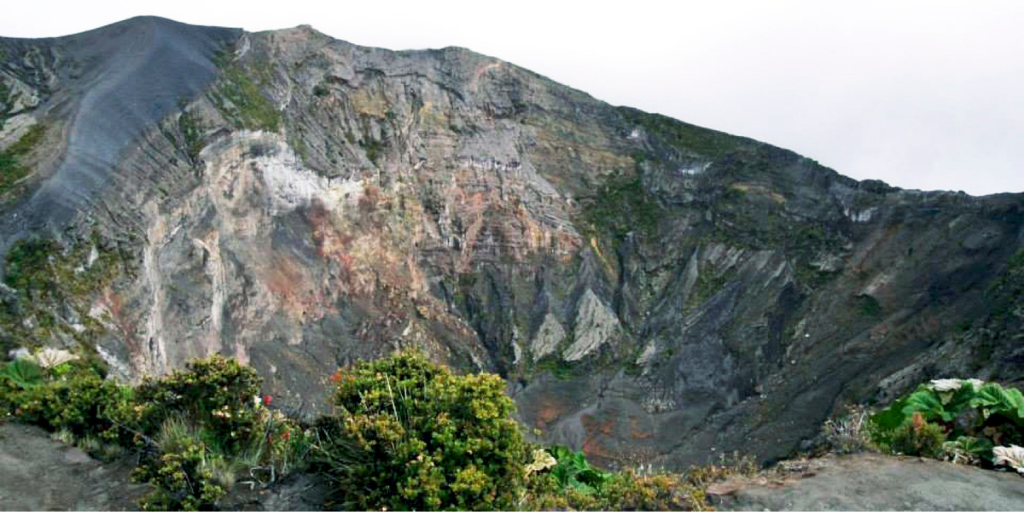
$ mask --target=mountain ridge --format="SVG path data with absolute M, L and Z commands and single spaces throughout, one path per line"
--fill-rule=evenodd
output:
M 308 27 L 252 33 L 142 17 L 81 34 L 73 52 L 66 38 L 0 41 L 5 56 L 0 78 L 9 92 L 0 145 L 5 152 L 36 126 L 43 126 L 42 142 L 16 158 L 32 169 L 2 194 L 5 269 L 0 324 L 5 349 L 32 342 L 83 346 L 124 379 L 165 371 L 215 351 L 236 357 L 261 371 L 276 402 L 305 413 L 322 409 L 327 378 L 337 366 L 412 346 L 464 370 L 495 370 L 508 379 L 523 422 L 609 466 L 641 460 L 678 468 L 736 448 L 755 452 L 763 461 L 785 456 L 811 440 L 828 414 L 845 403 L 885 399 L 930 376 L 969 375 L 1018 384 L 1021 275 L 1015 257 L 1024 245 L 1024 195 L 908 191 L 871 180 L 858 182 L 788 150 L 625 107 L 615 107 L 517 66 L 459 48 L 394 52 L 337 41 Z M 104 83 L 103 58 L 118 59 L 139 56 L 139 72 Z M 76 127 L 102 143 L 75 138 Z M 96 35 L 121 30 L 124 39 Z M 146 27 L 164 36 L 146 39 Z

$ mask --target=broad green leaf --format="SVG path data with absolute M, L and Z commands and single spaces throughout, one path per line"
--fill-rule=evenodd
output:
M 611 476 L 607 473 L 599 470 L 590 465 L 582 452 L 577 452 L 561 445 L 553 445 L 547 450 L 558 463 L 552 468 L 551 473 L 563 488 L 572 488 L 583 494 L 590 494 L 597 491 Z
M 24 388 L 34 387 L 43 381 L 43 374 L 41 368 L 35 363 L 27 358 L 19 358 L 3 366 L 1 373 L 12 379 L 19 387 Z
M 1011 388 L 1007 389 L 995 383 L 988 383 L 983 386 L 970 401 L 970 406 L 989 410 L 989 414 L 1001 414 L 1020 424 L 1024 421 L 1024 396 L 1019 390 Z
M 955 441 L 957 448 L 978 457 L 991 457 L 992 449 L 994 445 L 989 439 L 969 436 L 962 436 Z
M 929 420 L 940 419 L 946 422 L 952 421 L 955 415 L 945 409 L 941 401 L 935 392 L 930 390 L 919 390 L 907 397 L 907 402 L 902 411 L 906 417 L 912 417 L 915 412 L 921 413 L 925 420 Z
M 970 407 L 970 401 L 976 396 L 977 392 L 971 383 L 965 381 L 958 390 L 948 393 L 949 397 L 948 401 L 943 401 L 944 409 L 950 413 L 954 417 L 958 416 L 963 410 Z
M 907 404 L 907 399 L 905 397 L 896 401 L 887 408 L 871 416 L 870 421 L 882 431 L 891 431 L 903 425 L 908 418 L 903 411 Z
M 587 495 L 596 493 L 596 489 L 592 486 L 586 483 L 573 479 L 567 484 L 581 494 L 585 494 Z

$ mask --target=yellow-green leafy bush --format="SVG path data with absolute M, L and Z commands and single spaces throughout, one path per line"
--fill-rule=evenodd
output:
M 279 475 L 297 465 L 308 442 L 302 428 L 278 411 L 270 411 L 258 395 L 262 380 L 255 371 L 221 356 L 189 362 L 185 369 L 157 379 L 148 379 L 135 389 L 104 378 L 89 362 L 79 359 L 44 369 L 27 358 L 0 365 L 0 411 L 21 421 L 59 432 L 61 438 L 95 446 L 102 440 L 111 448 L 133 448 L 139 451 L 139 465 L 134 474 L 136 480 L 152 484 L 155 490 L 140 503 L 146 509 L 210 509 L 240 473 L 249 475 L 252 468 L 270 469 L 269 475 Z M 118 452 L 98 445 L 100 452 Z
M 147 432 L 156 432 L 169 417 L 180 416 L 188 418 L 195 423 L 203 425 L 210 433 L 210 439 L 222 444 L 219 448 L 231 453 L 239 452 L 256 434 L 262 406 L 255 398 L 259 395 L 262 379 L 256 371 L 233 360 L 216 355 L 209 358 L 194 360 L 186 364 L 186 368 L 157 379 L 147 379 L 136 388 L 137 401 L 142 407 L 139 418 L 140 427 Z
M 143 506 L 148 509 L 191 509 L 211 507 L 233 481 L 235 473 L 245 473 L 254 468 L 273 468 L 274 473 L 287 471 L 295 462 L 295 454 L 304 442 L 304 434 L 293 421 L 267 408 L 268 397 L 258 398 L 262 380 L 256 371 L 233 360 L 216 355 L 187 363 L 185 369 L 157 379 L 147 379 L 136 388 L 137 422 L 141 431 L 156 448 L 156 454 L 140 465 L 135 475 L 138 480 L 153 483 L 157 490 L 145 499 Z
M 326 425 L 319 448 L 325 468 L 337 483 L 336 489 L 343 505 L 360 509 L 460 509 L 483 510 L 516 508 L 523 495 L 527 446 L 517 424 L 512 418 L 514 403 L 504 392 L 505 385 L 500 377 L 487 374 L 457 375 L 414 352 L 371 362 L 361 362 L 356 367 L 338 374 L 334 402 L 339 411 L 337 417 Z
M 81 360 L 67 362 L 50 369 L 44 369 L 27 359 L 20 359 L 6 364 L 0 379 L 0 407 L 20 421 L 36 425 L 51 431 L 66 430 L 78 438 L 97 436 L 108 441 L 123 442 L 128 439 L 127 432 L 118 426 L 131 407 L 133 400 L 131 389 L 103 379 L 89 363 Z M 31 380 L 11 377 L 16 372 L 26 375 L 39 375 Z
M 208 509 L 225 493 L 225 489 L 213 481 L 213 473 L 206 463 L 209 456 L 206 446 L 200 442 L 193 441 L 184 444 L 175 450 L 159 453 L 151 462 L 139 465 L 133 476 L 139 481 L 151 483 L 156 489 L 139 502 L 144 510 L 193 510 Z
M 604 473 L 608 476 L 596 487 L 592 488 L 562 484 L 554 473 L 542 473 L 530 477 L 525 498 L 523 502 L 523 509 L 535 510 L 704 510 L 703 492 L 690 485 L 677 474 L 661 474 L 641 477 L 629 469 L 612 473 Z M 691 501 L 692 496 L 697 496 L 697 501 Z

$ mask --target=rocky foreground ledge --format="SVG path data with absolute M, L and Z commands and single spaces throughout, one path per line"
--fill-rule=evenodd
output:
M 798 461 L 784 461 L 772 470 L 752 478 L 737 476 L 709 487 L 708 495 L 719 510 L 1024 510 L 1024 479 L 1014 473 L 992 471 L 930 459 L 892 456 L 869 453 Z
M 707 494 L 719 510 L 1024 510 L 1024 479 L 1016 475 L 926 459 L 860 454 L 849 456 L 784 462 L 756 477 L 735 477 L 710 487 Z M 104 463 L 94 459 L 78 449 L 53 440 L 41 429 L 13 423 L 0 424 L 0 508 L 7 510 L 129 510 L 137 508 L 136 502 L 146 491 L 145 486 L 128 483 L 131 466 L 127 461 Z M 323 488 L 312 479 L 301 475 L 266 491 L 245 492 L 236 490 L 234 508 L 254 510 L 310 510 L 322 507 Z
M 131 484 L 129 477 L 134 466 L 126 461 L 118 463 L 102 463 L 79 449 L 51 439 L 48 433 L 37 427 L 11 423 L 0 423 L 0 510 L 126 510 L 138 508 L 136 502 L 149 490 L 143 485 Z
M 150 490 L 147 485 L 131 483 L 130 475 L 136 461 L 130 457 L 111 462 L 101 462 L 78 448 L 51 439 L 49 434 L 38 427 L 9 422 L 0 424 L 0 510 L 138 510 L 138 500 Z M 297 475 L 268 490 L 250 490 L 240 485 L 225 501 L 230 510 L 315 510 L 323 508 L 324 486 L 310 476 Z

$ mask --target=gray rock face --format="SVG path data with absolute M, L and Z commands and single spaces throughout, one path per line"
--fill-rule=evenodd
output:
M 566 361 L 573 362 L 578 361 L 600 349 L 604 345 L 610 343 L 618 330 L 619 322 L 613 311 L 603 304 L 591 289 L 587 289 L 580 302 L 575 323 L 576 329 L 576 337 L 563 356 Z
M 565 332 L 562 326 L 559 322 L 552 314 L 548 313 L 544 318 L 544 320 L 537 332 L 530 347 L 531 353 L 534 358 L 540 359 L 549 355 L 554 354 L 562 340 L 565 339 Z
M 251 34 L 143 18 L 66 39 L 0 41 L 7 56 L 0 78 L 39 102 L 4 121 L 45 125 L 46 141 L 23 158 L 34 172 L 3 196 L 5 245 L 11 246 L 43 222 L 64 248 L 48 260 L 61 292 L 44 307 L 13 279 L 0 290 L 3 352 L 36 339 L 91 345 L 124 378 L 169 371 L 190 358 L 220 351 L 258 368 L 276 402 L 307 412 L 322 410 L 328 376 L 340 366 L 412 346 L 464 370 L 493 370 L 509 378 L 524 423 L 609 465 L 646 461 L 677 468 L 712 458 L 717 451 L 740 449 L 770 460 L 791 453 L 841 402 L 888 398 L 931 376 L 968 376 L 1014 383 L 1020 380 L 1020 297 L 1024 296 L 1024 198 L 899 190 L 876 181 L 857 182 L 786 150 L 629 109 L 613 107 L 508 63 L 461 49 L 397 52 L 353 46 L 306 28 Z M 87 281 L 74 277 L 101 270 L 118 261 L 116 277 Z M 115 112 L 131 122 L 107 130 L 99 112 Z

